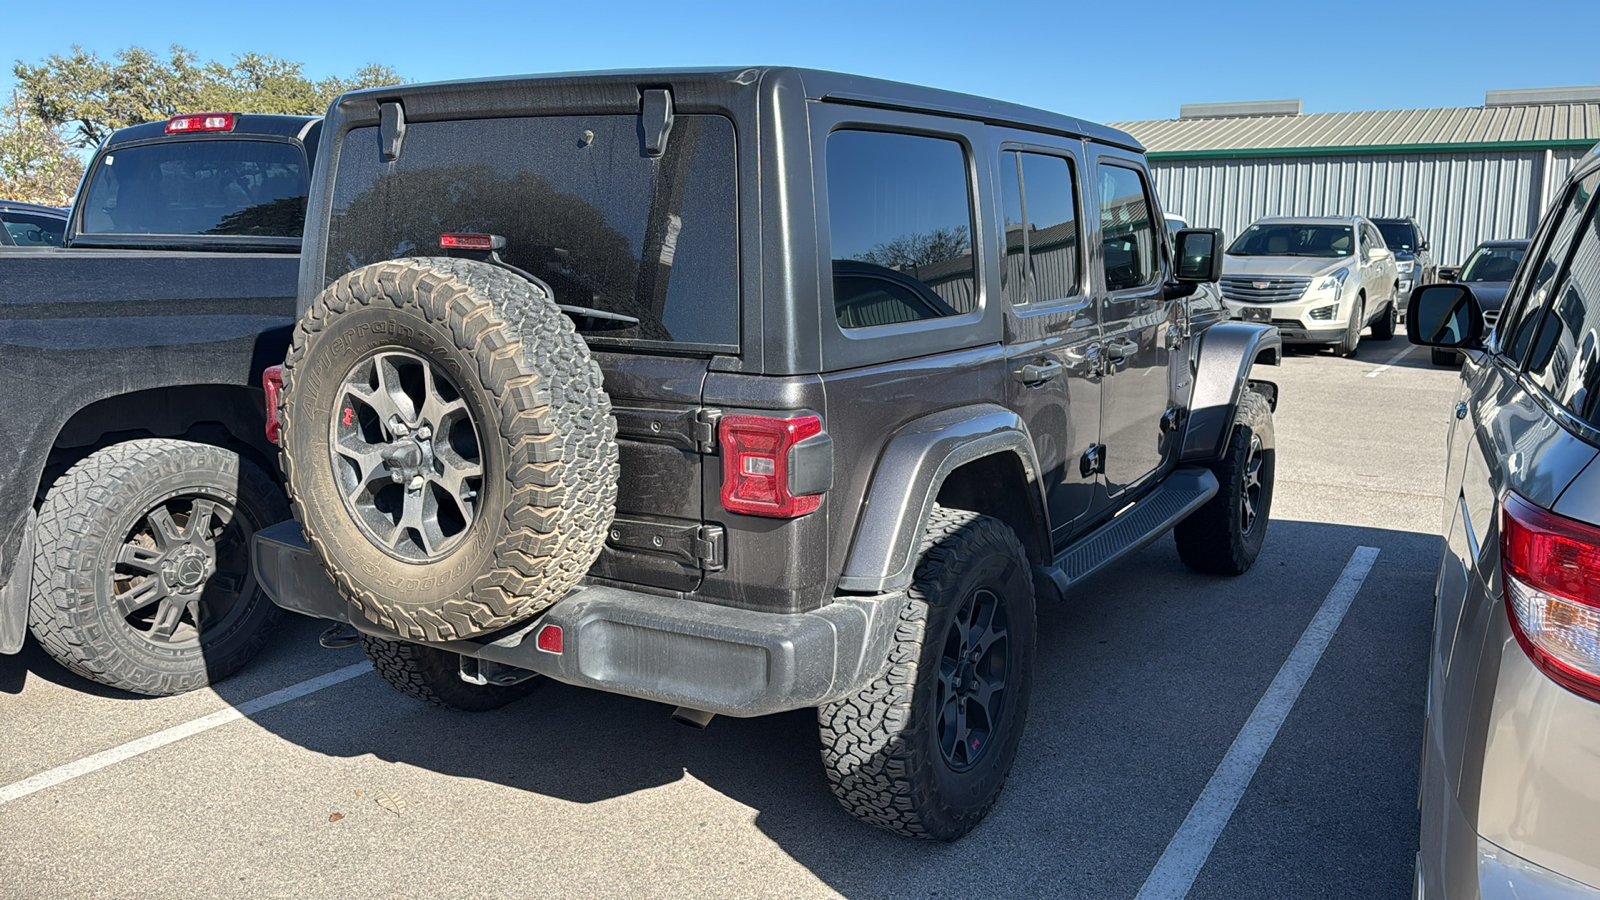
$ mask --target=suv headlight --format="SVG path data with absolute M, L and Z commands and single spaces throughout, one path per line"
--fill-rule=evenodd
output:
M 1316 288 L 1317 291 L 1333 291 L 1337 292 L 1341 290 L 1351 270 L 1347 267 L 1340 269 L 1326 277 Z
M 1398 271 L 1403 274 L 1409 274 L 1412 270 L 1414 266 L 1414 261 L 1408 259 L 1406 260 L 1398 260 L 1397 265 Z

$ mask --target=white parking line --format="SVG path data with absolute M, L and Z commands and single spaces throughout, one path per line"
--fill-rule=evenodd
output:
M 1408 345 L 1406 347 L 1383 364 L 1369 372 L 1365 373 L 1365 377 L 1371 378 L 1376 376 L 1391 368 L 1403 358 L 1414 350 L 1416 345 Z
M 1186 896 L 1259 766 L 1379 555 L 1377 548 L 1358 546 L 1339 578 L 1243 727 L 1138 893 L 1137 900 L 1180 900 Z
M 231 707 L 154 733 L 144 737 L 45 771 L 0 788 L 0 805 L 113 765 L 150 751 L 354 678 L 372 671 L 370 662 L 361 662 L 321 675 Z

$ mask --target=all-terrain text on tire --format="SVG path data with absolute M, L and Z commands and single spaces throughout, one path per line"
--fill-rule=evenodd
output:
M 1270 515 L 1277 388 L 1257 371 L 1280 362 L 1284 338 L 1274 325 L 1222 320 L 1225 296 L 1213 293 L 1225 256 L 1220 231 L 1166 228 L 1140 145 L 1117 129 L 960 95 L 825 72 L 762 70 L 620 73 L 392 87 L 341 97 L 328 118 L 329 168 L 308 208 L 299 326 L 283 372 L 282 455 L 297 521 L 265 530 L 253 542 L 269 594 L 282 607 L 358 630 L 374 666 L 398 690 L 436 706 L 489 709 L 524 693 L 537 677 L 659 702 L 686 724 L 815 708 L 826 775 L 843 808 L 873 826 L 920 839 L 957 840 L 991 814 L 1022 745 L 1036 653 L 1035 604 L 1071 596 L 1177 526 L 1183 559 L 1208 572 L 1245 573 L 1259 555 Z M 1074 216 L 1001 224 L 973 209 L 1080 210 Z M 1318 340 L 1342 334 L 1346 306 Z

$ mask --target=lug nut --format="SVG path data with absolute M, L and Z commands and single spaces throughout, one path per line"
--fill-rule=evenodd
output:
M 408 485 L 408 490 L 414 492 L 418 492 L 422 490 L 426 483 L 426 479 L 422 475 L 418 474 L 413 476 Z
M 426 425 L 422 425 L 417 431 L 416 436 L 418 440 L 426 441 L 431 439 L 432 435 L 432 431 L 430 427 Z

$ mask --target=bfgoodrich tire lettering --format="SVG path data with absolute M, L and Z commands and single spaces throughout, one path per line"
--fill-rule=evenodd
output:
M 31 631 L 49 655 L 77 674 L 106 685 L 146 695 L 175 695 L 220 680 L 244 665 L 262 647 L 279 612 L 259 588 L 249 567 L 249 541 L 254 532 L 290 516 L 280 487 L 259 467 L 224 448 L 175 440 L 144 439 L 111 446 L 89 456 L 56 480 L 39 511 L 29 614 Z
M 968 511 L 936 507 L 925 530 L 913 585 L 909 590 L 886 669 L 862 691 L 819 709 L 823 761 L 834 795 L 847 810 L 869 824 L 904 835 L 950 842 L 970 832 L 990 811 L 1010 771 L 1025 724 L 1035 650 L 1034 599 L 1026 554 L 1012 531 L 1000 521 Z M 959 736 L 979 743 L 971 755 L 951 754 L 950 714 L 958 700 L 948 689 L 952 652 L 961 635 L 982 633 L 984 622 L 969 621 L 977 598 L 991 596 L 1004 620 L 1004 638 L 991 637 L 987 647 L 973 646 L 977 660 L 957 680 L 973 679 L 980 689 L 1003 683 L 1003 697 L 989 697 L 993 725 L 980 735 L 970 729 Z M 978 672 L 977 659 L 990 667 Z
M 544 288 L 488 264 L 456 259 L 409 259 L 373 264 L 344 275 L 320 294 L 301 317 L 284 369 L 282 460 L 295 510 L 310 544 L 344 596 L 369 619 L 405 637 L 424 640 L 453 640 L 492 631 L 540 612 L 572 589 L 598 555 L 614 512 L 618 469 L 614 423 L 598 366 Z M 350 478 L 367 479 L 370 470 L 351 476 L 337 469 L 329 445 L 335 416 L 356 416 L 347 388 L 350 373 L 386 347 L 427 360 L 457 391 L 479 436 L 474 454 L 481 474 L 470 528 L 443 552 L 407 560 L 378 545 L 356 522 L 342 499 Z M 395 401 L 412 418 L 409 434 L 420 433 L 424 406 L 414 398 Z
M 1250 570 L 1258 556 L 1267 532 L 1275 477 L 1275 446 L 1271 408 L 1264 396 L 1248 390 L 1241 397 L 1230 442 L 1222 459 L 1212 466 L 1220 485 L 1217 495 L 1177 525 L 1174 531 L 1179 557 L 1192 569 L 1213 574 L 1238 575 Z

